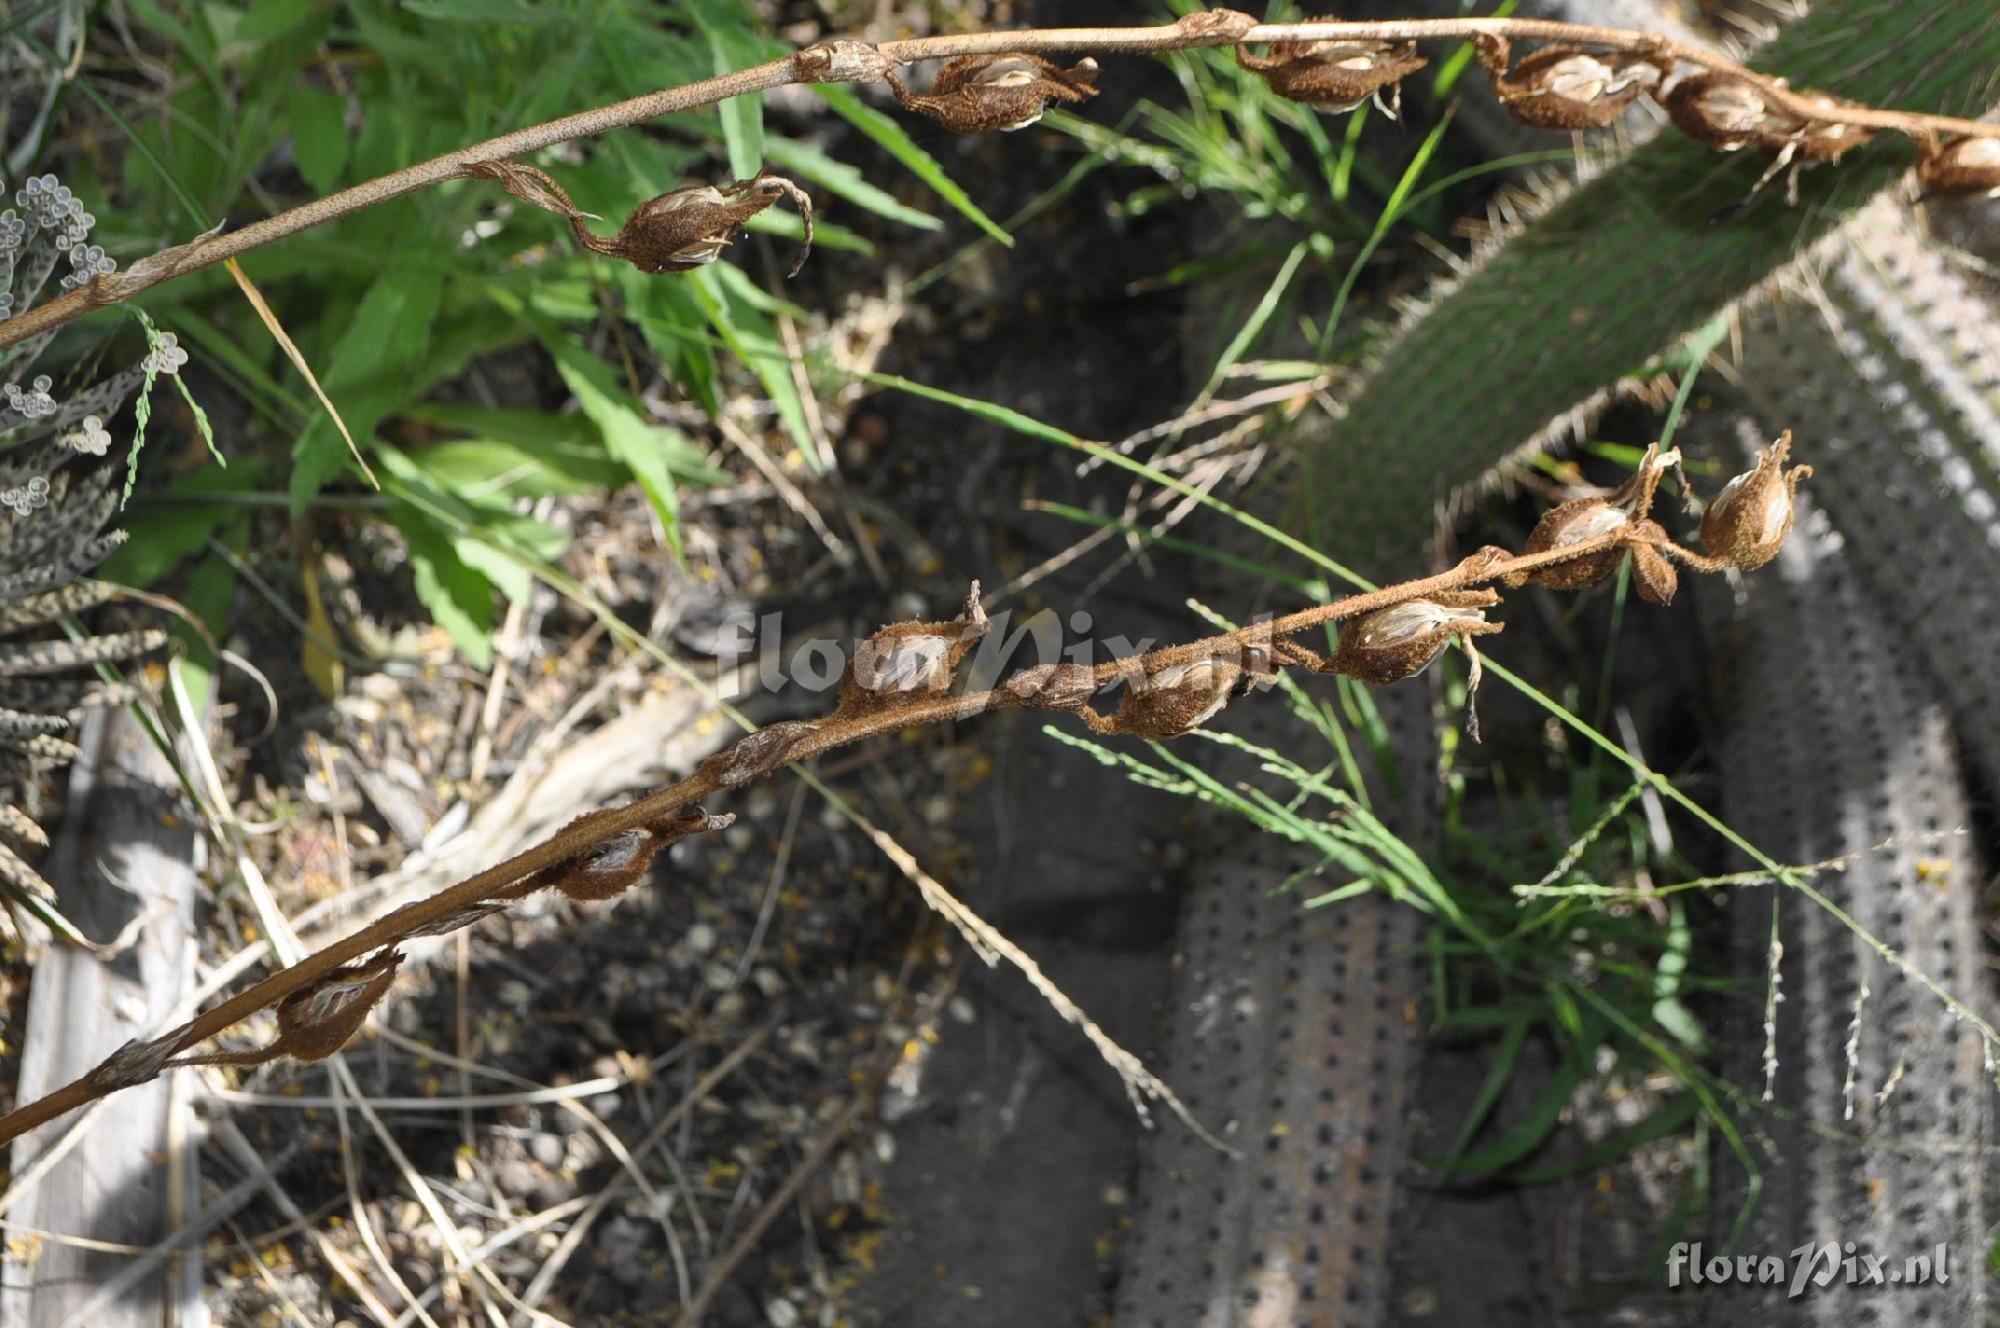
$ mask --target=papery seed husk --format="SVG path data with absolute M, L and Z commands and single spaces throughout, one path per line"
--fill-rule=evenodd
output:
M 1925 151 L 1918 165 L 1918 181 L 1926 196 L 1951 199 L 1983 197 L 2000 198 L 2000 137 L 1963 138 L 1942 148 L 1931 146 Z
M 1261 75 L 1276 94 L 1337 114 L 1350 111 L 1428 64 L 1427 58 L 1417 53 L 1415 42 L 1323 41 L 1271 43 L 1268 55 L 1257 56 L 1238 46 L 1239 63 Z

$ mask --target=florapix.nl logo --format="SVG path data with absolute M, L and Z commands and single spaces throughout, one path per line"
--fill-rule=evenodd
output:
M 1702 1243 L 1675 1243 L 1667 1259 L 1667 1283 L 1670 1288 L 1718 1286 L 1784 1285 L 1787 1297 L 1795 1299 L 1832 1286 L 1856 1288 L 1944 1285 L 1951 1281 L 1949 1247 L 1941 1243 L 1927 1250 L 1899 1258 L 1874 1253 L 1852 1241 L 1831 1241 L 1803 1244 L 1782 1255 L 1772 1253 L 1706 1254 Z

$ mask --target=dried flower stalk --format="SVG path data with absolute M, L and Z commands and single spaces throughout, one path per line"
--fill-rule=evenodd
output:
M 1212 718 L 1229 700 L 1270 681 L 1278 669 L 1294 665 L 1385 684 L 1420 672 L 1450 643 L 1501 631 L 1483 615 L 1506 588 L 1538 579 L 1564 589 L 1583 582 L 1557 571 L 1580 566 L 1608 575 L 1624 552 L 1673 560 L 1701 571 L 1762 564 L 1789 530 L 1791 494 L 1805 467 L 1784 471 L 1788 434 L 1715 504 L 1727 529 L 1749 534 L 1715 538 L 1712 559 L 1682 548 L 1643 515 L 1666 462 L 1654 448 L 1631 481 L 1601 501 L 1628 518 L 1587 537 L 1520 554 L 1489 545 L 1442 573 L 1342 599 L 1223 634 L 1095 665 L 1044 665 L 1019 672 L 989 690 L 953 694 L 946 689 L 970 644 L 988 628 L 975 585 L 959 617 L 945 622 L 891 624 L 870 637 L 843 680 L 839 705 L 823 719 L 770 724 L 701 762 L 689 777 L 623 806 L 584 814 L 536 847 L 383 917 L 146 1044 L 128 1044 L 92 1073 L 0 1119 L 0 1143 L 115 1090 L 143 1081 L 179 1056 L 261 1010 L 278 1007 L 281 1038 L 258 1053 L 197 1055 L 185 1063 L 254 1064 L 285 1053 L 324 1057 L 352 1035 L 394 974 L 396 946 L 409 938 L 452 931 L 546 887 L 583 899 L 605 899 L 636 882 L 657 850 L 687 835 L 719 829 L 732 819 L 702 812 L 701 801 L 837 747 L 916 726 L 1008 708 L 1079 712 L 1093 730 L 1152 739 L 1178 737 Z M 1293 639 L 1310 628 L 1346 622 L 1336 654 L 1324 657 Z M 1108 718 L 1090 707 L 1097 693 L 1122 681 L 1129 689 Z M 342 995 L 330 1004 L 312 998 L 329 990 Z M 358 968 L 342 968 L 371 953 L 377 958 Z M 1748 502 L 1739 520 L 1728 511 Z

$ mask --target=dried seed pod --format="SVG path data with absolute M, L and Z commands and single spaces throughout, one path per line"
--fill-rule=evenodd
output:
M 726 185 L 691 185 L 667 192 L 637 206 L 616 237 L 597 236 L 585 223 L 597 216 L 580 210 L 552 177 L 535 167 L 512 161 L 491 160 L 468 164 L 464 169 L 468 176 L 496 180 L 515 197 L 566 218 L 578 244 L 590 251 L 626 260 L 649 274 L 684 272 L 716 261 L 749 219 L 773 205 L 781 197 L 790 197 L 800 210 L 804 228 L 803 246 L 787 276 L 795 276 L 809 254 L 814 236 L 811 198 L 792 181 L 768 172 Z
M 1523 554 L 1537 554 L 1619 533 L 1638 539 L 1656 534 L 1664 540 L 1664 531 L 1646 519 L 1663 475 L 1681 459 L 1677 449 L 1662 454 L 1656 443 L 1649 448 L 1635 473 L 1608 496 L 1579 498 L 1558 505 L 1543 515 L 1524 545 Z M 1510 587 L 1532 582 L 1555 590 L 1576 590 L 1614 576 L 1625 553 L 1622 544 L 1527 574 L 1506 577 Z
M 885 76 L 901 106 L 932 116 L 953 131 L 963 133 L 1018 130 L 1038 122 L 1050 102 L 1079 103 L 1097 95 L 1098 61 L 1087 57 L 1066 70 L 1032 53 L 1008 53 L 960 57 L 947 62 L 938 71 L 929 94 L 913 94 L 895 72 Z
M 170 1037 L 151 1041 L 128 1040 L 84 1077 L 93 1089 L 105 1094 L 151 1081 L 166 1067 L 175 1049 Z
M 1789 160 L 1828 161 L 1836 158 L 1874 137 L 1869 128 L 1830 121 L 1803 119 L 1775 106 L 1760 87 L 1736 74 L 1708 72 L 1682 79 L 1666 96 L 1665 106 L 1674 123 L 1686 135 L 1724 152 L 1756 147 Z M 1800 91 L 1793 95 L 1828 112 L 1855 107 L 1859 104 L 1823 93 Z
M 1350 112 L 1373 97 L 1386 113 L 1394 117 L 1394 110 L 1380 101 L 1380 94 L 1398 85 L 1402 79 L 1426 66 L 1429 61 L 1417 52 L 1414 41 L 1328 40 L 1271 43 L 1268 54 L 1259 57 L 1240 45 L 1236 54 L 1243 67 L 1259 74 L 1276 94 L 1334 113 Z
M 344 1046 L 358 1032 L 367 1015 L 392 985 L 403 957 L 399 951 L 389 948 L 365 963 L 337 968 L 284 999 L 276 1009 L 279 1034 L 267 1047 L 243 1052 L 221 1052 L 180 1057 L 168 1063 L 175 1066 L 216 1065 L 251 1067 L 285 1056 L 308 1062 L 323 1060 Z
M 1333 670 L 1379 686 L 1416 676 L 1429 666 L 1452 640 L 1500 632 L 1504 625 L 1485 621 L 1483 610 L 1498 600 L 1492 591 L 1450 592 L 1408 601 L 1364 616 L 1344 625 L 1330 666 Z
M 909 698 L 943 693 L 950 686 L 956 669 L 973 644 L 987 633 L 989 623 L 980 601 L 980 586 L 974 581 L 958 618 L 944 622 L 922 623 L 912 621 L 886 625 L 859 645 L 842 678 L 839 714 L 859 714 L 891 707 Z
M 747 735 L 728 748 L 707 758 L 699 764 L 695 773 L 712 778 L 723 787 L 736 787 L 768 773 L 791 759 L 790 753 L 819 730 L 819 724 L 808 721 L 782 721 L 767 725 Z
M 1175 738 L 1194 730 L 1221 711 L 1229 701 L 1256 686 L 1269 686 L 1273 673 L 1269 651 L 1253 645 L 1239 658 L 1214 657 L 1168 666 L 1129 684 L 1114 716 L 1107 718 L 1086 707 L 1080 711 L 1091 730 L 1104 733 L 1119 733 L 1159 741 Z
M 1922 153 L 1917 170 L 1917 177 L 1925 195 L 1937 198 L 2000 198 L 2000 137 L 1966 137 L 1941 147 L 1934 140 L 1922 145 Z
M 1633 544 L 1631 548 L 1634 585 L 1641 598 L 1652 604 L 1663 606 L 1670 604 L 1678 588 L 1678 573 L 1674 564 L 1656 548 L 1649 544 Z M 1666 532 L 1654 521 L 1637 522 L 1638 533 L 1666 540 Z
M 1788 431 L 1760 453 L 1754 470 L 1731 480 L 1708 508 L 1701 525 L 1700 541 L 1717 562 L 1748 570 L 1768 564 L 1782 546 L 1795 520 L 1795 492 L 1799 482 L 1812 474 L 1812 467 L 1798 464 L 1786 470 L 1792 434 Z
M 1531 53 L 1509 69 L 1509 44 L 1502 38 L 1483 34 L 1475 39 L 1480 61 L 1487 70 L 1494 93 L 1515 118 L 1525 124 L 1546 129 L 1573 130 L 1607 126 L 1617 119 L 1639 96 L 1656 90 L 1673 71 L 1673 60 L 1653 52 L 1593 52 L 1569 45 L 1550 45 Z
M 999 689 L 1002 695 L 1020 706 L 1059 711 L 1078 711 L 1084 709 L 1100 687 L 1093 671 L 1088 666 L 1070 663 L 1036 665 L 1013 675 Z
M 478 901 L 440 917 L 401 932 L 399 940 L 446 935 L 505 910 L 514 900 L 510 898 Z

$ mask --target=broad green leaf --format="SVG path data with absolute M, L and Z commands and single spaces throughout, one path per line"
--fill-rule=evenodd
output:
M 349 142 L 345 121 L 346 102 L 344 97 L 332 91 L 307 88 L 291 93 L 292 138 L 294 158 L 300 173 L 315 190 L 325 193 L 332 190 L 346 164 Z
M 492 657 L 491 633 L 494 625 L 493 584 L 483 573 L 468 565 L 460 556 L 451 537 L 436 526 L 427 515 L 404 503 L 391 508 L 391 518 L 406 538 L 416 595 L 424 606 L 476 668 L 489 668 Z
M 358 445 L 367 448 L 381 419 L 403 403 L 412 367 L 424 360 L 443 290 L 444 269 L 442 264 L 399 264 L 383 270 L 372 283 L 320 371 L 325 393 L 340 410 Z M 317 415 L 296 440 L 290 490 L 295 509 L 302 507 L 349 464 L 346 444 L 327 416 Z
M 596 374 L 580 362 L 585 356 L 559 357 L 558 368 L 568 386 L 577 395 L 582 412 L 600 427 L 607 450 L 630 466 L 661 523 L 669 545 L 678 557 L 681 549 L 676 492 L 667 462 L 668 454 L 692 450 L 693 444 L 679 431 L 647 423 L 636 411 L 622 402 L 599 381 L 608 374 Z
M 228 502 L 196 502 L 202 495 L 246 492 L 252 489 L 262 466 L 256 457 L 247 457 L 229 469 L 204 467 L 176 479 L 161 496 L 146 495 L 120 523 L 132 536 L 103 563 L 101 573 L 106 579 L 141 588 L 154 584 L 199 550 L 242 508 Z

